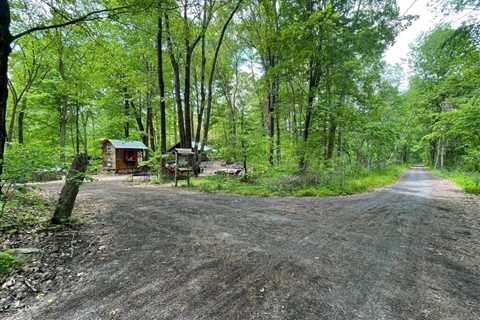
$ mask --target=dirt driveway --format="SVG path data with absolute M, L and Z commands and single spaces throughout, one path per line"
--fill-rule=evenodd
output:
M 478 198 L 465 196 L 449 182 L 433 177 L 418 167 L 409 171 L 397 185 L 374 192 L 350 197 L 309 198 L 250 197 L 220 194 L 205 194 L 178 189 L 103 181 L 85 186 L 80 195 L 80 203 L 98 203 L 104 206 L 103 213 L 96 216 L 91 229 L 105 234 L 107 248 L 95 268 L 76 265 L 76 272 L 86 274 L 81 282 L 72 283 L 10 319 L 240 319 L 433 319 L 480 320 L 480 207 Z

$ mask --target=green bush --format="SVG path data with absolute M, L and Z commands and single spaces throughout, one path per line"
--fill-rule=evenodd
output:
M 8 251 L 0 251 L 0 277 L 3 276 L 7 275 L 15 268 L 21 265 L 22 261 L 16 257 L 11 254 L 10 251 L 6 250 Z
M 480 172 L 470 172 L 457 170 L 453 171 L 441 170 L 433 170 L 433 174 L 445 178 L 454 182 L 464 190 L 465 192 L 473 194 L 480 194 Z

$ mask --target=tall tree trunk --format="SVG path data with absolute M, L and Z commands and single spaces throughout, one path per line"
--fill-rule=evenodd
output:
M 76 144 L 75 142 L 76 150 L 76 154 L 80 154 L 80 136 L 79 119 L 80 103 L 77 99 L 75 107 L 75 128 L 76 132 L 75 134 L 75 138 Z
M 334 115 L 330 115 L 330 124 L 328 134 L 328 143 L 327 147 L 326 160 L 330 160 L 332 159 L 335 146 L 336 126 L 337 128 L 336 123 Z
M 184 106 L 185 136 L 185 144 L 182 146 L 190 149 L 192 140 L 191 133 L 191 117 L 190 102 L 191 70 L 191 64 L 193 49 L 190 44 L 189 20 L 188 15 L 188 0 L 184 0 L 184 27 L 185 45 L 184 78 Z
M 159 85 L 160 101 L 160 149 L 162 154 L 166 154 L 167 147 L 166 128 L 166 114 L 165 91 L 165 86 L 163 72 L 163 49 L 162 44 L 163 30 L 162 17 L 159 13 L 158 20 L 157 45 L 157 73 Z
M 273 84 L 271 80 L 269 80 L 268 94 L 267 101 L 267 107 L 269 123 L 268 127 L 269 145 L 269 153 L 268 158 L 270 165 L 274 165 L 274 140 L 275 126 L 274 119 L 275 105 L 273 91 Z
M 152 94 L 150 93 L 148 94 L 147 103 L 147 110 L 146 121 L 147 129 L 149 144 L 148 143 L 149 147 L 152 151 L 155 151 L 155 135 L 153 121 L 152 100 Z
M 185 118 L 184 116 L 185 124 L 185 142 L 184 147 L 188 148 L 192 148 L 191 142 L 192 144 L 192 134 L 190 102 L 190 91 L 191 81 L 190 76 L 191 72 L 191 68 L 192 52 L 191 53 L 188 47 L 185 59 L 185 66 L 184 89 L 184 106 Z M 185 43 L 188 44 L 188 41 Z
M 301 154 L 300 163 L 299 165 L 301 169 L 306 169 L 305 157 L 310 129 L 313 112 L 313 105 L 320 78 L 318 67 L 311 57 L 309 65 L 310 65 L 309 72 L 309 86 L 307 100 L 307 107 L 304 126 L 303 135 L 303 149 Z
M 131 100 L 130 104 L 135 114 L 135 119 L 137 124 L 138 130 L 140 133 L 142 141 L 147 147 L 148 145 L 148 135 L 145 129 L 145 127 L 143 123 L 142 114 L 142 107 L 140 104 L 137 108 L 133 102 Z
M 20 144 L 24 144 L 24 118 L 25 112 L 27 108 L 27 97 L 24 97 L 23 101 L 22 102 L 22 107 L 19 113 L 18 120 L 18 143 Z
M 12 39 L 9 28 L 10 28 L 10 13 L 9 2 L 6 0 L 0 0 L 0 179 L 2 179 L 6 138 L 6 118 L 8 94 L 8 61 L 11 50 L 11 43 Z
M 18 99 L 14 98 L 13 100 L 9 128 L 7 136 L 7 140 L 9 141 L 13 141 L 14 137 L 14 129 L 17 111 L 18 101 Z
M 206 59 L 206 46 L 205 35 L 203 35 L 201 41 L 201 69 L 200 74 L 201 72 L 200 79 L 200 105 L 199 110 L 197 116 L 197 124 L 195 138 L 195 143 L 194 147 L 196 152 L 198 152 L 198 145 L 200 141 L 201 134 L 201 130 L 205 105 L 206 96 L 205 87 L 205 81 Z
M 182 103 L 180 81 L 180 76 L 179 65 L 175 56 L 173 49 L 173 42 L 171 37 L 169 23 L 169 19 L 167 14 L 165 14 L 165 18 L 167 37 L 167 44 L 171 63 L 174 74 L 174 84 L 176 103 L 178 127 L 181 146 L 185 146 L 186 142 L 185 129 Z
M 125 86 L 124 91 L 124 115 L 125 119 L 124 126 L 124 135 L 127 140 L 129 137 L 129 125 L 130 112 L 129 110 L 130 106 L 130 102 L 127 89 Z
M 212 62 L 208 83 L 207 100 L 207 108 L 205 117 L 204 130 L 201 152 L 203 152 L 205 147 L 208 142 L 208 134 L 210 123 L 211 112 L 213 96 L 213 83 L 219 51 L 223 42 L 224 36 L 229 24 L 240 7 L 242 0 L 238 0 L 236 7 L 232 11 L 230 15 L 225 23 L 222 28 L 217 44 Z
M 69 96 L 65 93 L 61 93 L 61 103 L 59 107 L 59 136 L 60 156 L 60 160 L 63 164 L 65 161 L 65 153 L 66 133 L 67 119 Z M 65 67 L 63 59 L 63 44 L 60 36 L 60 46 L 58 52 L 58 63 L 59 73 L 62 80 L 65 84 L 66 80 Z
M 277 107 L 275 116 L 276 120 L 276 158 L 277 164 L 280 164 L 281 160 L 281 143 L 280 124 L 280 113 Z

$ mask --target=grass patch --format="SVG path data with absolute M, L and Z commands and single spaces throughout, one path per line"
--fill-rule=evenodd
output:
M 53 208 L 53 204 L 48 201 L 41 199 L 38 194 L 32 191 L 21 190 L 17 190 L 7 199 L 3 199 L 2 206 L 4 206 L 4 210 L 0 215 L 0 240 L 2 239 L 1 234 L 3 232 L 16 232 L 23 229 L 31 229 L 39 226 L 48 225 L 50 220 Z
M 22 265 L 22 260 L 18 258 L 11 254 L 11 251 L 7 250 L 5 251 L 0 251 L 0 279 L 6 276 L 16 268 Z
M 435 169 L 431 171 L 434 175 L 439 176 L 454 182 L 460 187 L 467 193 L 474 194 L 480 194 L 480 172 L 467 172 L 456 170 L 452 171 L 444 170 L 439 170 Z
M 406 168 L 402 166 L 392 166 L 388 168 L 342 176 L 343 175 L 333 171 L 326 171 L 322 173 L 315 172 L 297 173 L 290 173 L 280 172 L 247 179 L 230 176 L 218 176 L 204 177 L 193 179 L 192 184 L 194 188 L 204 192 L 228 192 L 246 195 L 273 196 L 326 196 L 345 195 L 368 191 L 375 188 L 391 184 L 397 181 Z

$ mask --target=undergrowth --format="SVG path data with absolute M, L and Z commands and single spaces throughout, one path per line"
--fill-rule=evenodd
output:
M 247 178 L 228 176 L 218 176 L 204 177 L 193 179 L 192 183 L 194 187 L 203 192 L 229 192 L 247 195 L 274 196 L 324 196 L 345 195 L 368 191 L 378 187 L 384 186 L 396 182 L 407 167 L 401 166 L 391 166 L 391 167 L 369 171 L 352 172 L 348 174 L 345 174 L 331 170 L 326 170 L 323 172 L 308 172 L 300 173 L 278 172 L 271 172 L 258 176 L 251 176 Z
M 2 198 L 2 205 L 3 209 L 0 215 L 0 232 L 15 232 L 24 229 L 31 229 L 39 226 L 48 224 L 50 220 L 52 211 L 50 203 L 42 199 L 34 192 L 28 191 L 24 189 L 18 189 L 8 198 Z
M 435 169 L 431 171 L 434 173 L 432 174 L 445 178 L 454 182 L 459 186 L 466 192 L 472 194 L 480 194 L 480 172 L 469 172 L 457 170 L 452 171 L 444 170 L 439 170 Z
M 10 251 L 11 250 L 7 250 L 3 251 L 0 251 L 0 279 L 4 278 L 6 276 L 12 271 L 16 268 L 22 265 L 22 260 L 14 256 Z

